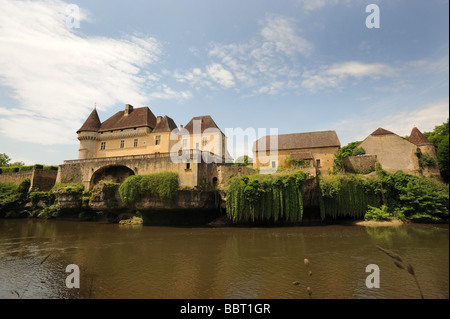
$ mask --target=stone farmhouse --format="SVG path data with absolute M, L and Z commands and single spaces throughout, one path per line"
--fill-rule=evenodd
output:
M 253 146 L 254 164 L 254 168 L 270 168 L 274 169 L 288 166 L 287 159 L 289 158 L 304 161 L 309 161 L 311 166 L 322 173 L 326 173 L 333 168 L 334 155 L 339 149 L 341 144 L 335 131 L 331 130 L 327 131 L 323 131 L 265 136 L 257 140 Z
M 419 157 L 425 155 L 432 157 L 437 164 L 437 158 L 435 148 L 433 144 L 414 126 L 408 140 L 392 132 L 380 127 L 367 137 L 359 146 L 365 150 L 367 158 L 374 157 L 377 162 L 380 163 L 383 169 L 389 172 L 393 172 L 401 170 L 408 174 L 440 178 L 440 172 L 437 165 L 424 167 L 420 165 Z

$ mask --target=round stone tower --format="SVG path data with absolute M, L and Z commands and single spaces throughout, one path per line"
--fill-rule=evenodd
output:
M 94 109 L 89 116 L 81 128 L 77 132 L 80 143 L 79 154 L 78 159 L 84 159 L 95 158 L 99 139 L 99 135 L 98 131 L 101 125 L 101 123 L 97 112 L 95 108 Z

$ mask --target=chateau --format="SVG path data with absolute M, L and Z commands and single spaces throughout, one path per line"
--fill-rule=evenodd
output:
M 276 171 L 281 168 L 287 168 L 300 164 L 302 170 L 312 177 L 318 172 L 325 174 L 332 171 L 335 154 L 342 147 L 338 137 L 334 130 L 265 136 L 255 141 L 253 147 L 253 169 L 249 167 L 226 165 L 233 162 L 227 150 L 227 137 L 209 115 L 193 117 L 186 125 L 177 126 L 174 120 L 168 116 L 155 116 L 148 107 L 135 108 L 129 104 L 102 123 L 95 107 L 77 133 L 80 142 L 78 160 L 67 160 L 59 167 L 55 182 L 64 183 L 82 183 L 87 190 L 103 180 L 121 183 L 130 175 L 142 175 L 163 172 L 176 172 L 179 177 L 179 187 L 184 188 L 206 188 L 224 184 L 231 175 L 238 176 Z M 380 128 L 371 134 L 358 146 L 366 152 L 361 156 L 350 156 L 345 158 L 343 163 L 346 171 L 363 173 L 373 171 L 376 163 L 381 164 L 382 168 L 389 172 L 400 170 L 410 174 L 440 178 L 439 168 L 433 162 L 438 163 L 434 146 L 417 128 L 413 128 L 409 140 L 387 130 Z M 16 174 L 0 174 L 0 180 L 18 182 L 21 177 Z
M 124 110 L 118 112 L 102 123 L 95 108 L 82 126 L 77 132 L 80 143 L 78 159 L 106 158 L 120 156 L 176 152 L 180 150 L 193 150 L 206 151 L 219 156 L 225 161 L 226 153 L 226 137 L 209 115 L 194 117 L 184 128 L 182 125 L 178 128 L 173 119 L 167 116 L 155 116 L 148 107 L 135 108 L 128 103 Z

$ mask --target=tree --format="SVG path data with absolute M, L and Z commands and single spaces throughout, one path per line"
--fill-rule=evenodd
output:
M 445 182 L 448 183 L 449 181 L 449 136 L 447 135 L 448 136 L 444 137 L 438 145 L 437 150 L 437 155 L 439 167 L 442 176 Z
M 9 164 L 11 160 L 11 158 L 7 155 L 4 153 L 0 153 L 0 167 L 3 166 L 9 166 Z
M 253 159 L 247 155 L 242 156 L 238 157 L 235 161 L 236 164 L 243 164 L 241 165 L 246 166 L 252 163 L 253 163 Z
M 334 157 L 333 169 L 333 173 L 338 173 L 344 171 L 343 160 L 343 158 L 354 155 L 353 154 L 353 150 L 359 146 L 362 142 L 363 141 L 354 141 L 356 142 L 352 142 L 345 146 L 339 149 L 336 153 Z M 362 154 L 357 154 L 360 155 Z
M 432 132 L 427 132 L 423 133 L 426 138 L 435 145 L 437 155 L 439 168 L 442 176 L 445 182 L 449 183 L 449 119 L 447 119 L 447 122 L 445 122 L 441 125 L 436 126 Z

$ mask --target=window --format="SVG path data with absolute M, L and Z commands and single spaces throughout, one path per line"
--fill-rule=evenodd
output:
M 272 168 L 276 168 L 276 162 L 274 161 L 272 161 Z
M 155 145 L 160 145 L 161 143 L 161 136 L 156 136 L 155 139 Z
M 105 150 L 106 148 L 106 142 L 101 142 L 100 150 Z
M 186 169 L 189 170 L 190 168 L 190 163 L 186 163 Z
M 120 148 L 124 148 L 124 140 L 121 140 L 120 143 Z
M 134 147 L 137 147 L 138 145 L 138 139 L 134 139 Z
M 317 167 L 321 167 L 321 164 L 320 159 L 317 159 L 316 161 L 316 165 Z
M 182 144 L 182 148 L 187 148 L 187 141 L 188 143 L 187 139 L 183 139 Z
M 208 142 L 208 138 L 207 137 L 203 137 L 202 140 L 202 146 L 206 146 Z

